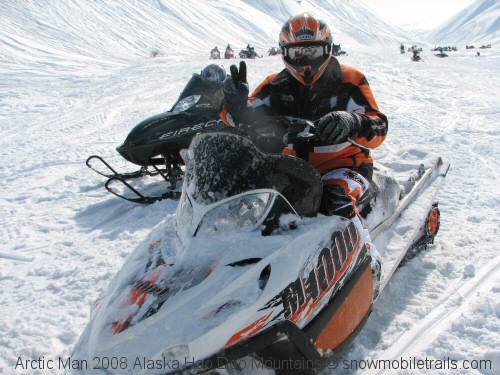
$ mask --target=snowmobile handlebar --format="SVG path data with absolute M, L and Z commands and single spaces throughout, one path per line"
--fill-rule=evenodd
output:
M 303 141 L 306 142 L 317 138 L 315 123 L 309 120 L 291 116 L 265 116 L 260 118 L 251 124 L 245 126 L 249 133 L 262 137 L 278 137 L 282 138 L 285 144 L 291 143 L 289 141 L 293 139 L 295 143 Z
M 252 129 L 251 132 L 260 137 L 281 137 L 285 146 L 291 143 L 304 144 L 311 142 L 319 141 L 319 137 L 316 126 L 319 120 L 313 121 L 306 119 L 290 116 L 266 116 L 257 120 L 251 125 L 247 126 L 247 129 Z M 353 145 L 363 149 L 369 150 L 368 148 L 358 143 L 352 138 L 348 138 L 347 141 Z
M 302 138 L 309 138 L 316 135 L 316 127 L 313 121 L 304 119 L 299 117 L 287 116 L 263 116 L 253 122 L 244 126 L 251 132 L 263 136 L 269 135 L 272 131 L 273 135 L 274 135 L 290 133 Z

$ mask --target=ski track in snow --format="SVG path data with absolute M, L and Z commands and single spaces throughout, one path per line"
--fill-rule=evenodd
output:
M 110 5 L 102 12 L 97 12 L 86 2 L 49 7 L 45 16 L 38 8 L 38 23 L 34 23 L 26 5 L 9 0 L 7 10 L 0 10 L 0 52 L 10 57 L 0 65 L 0 210 L 0 374 L 52 374 L 56 371 L 15 369 L 17 359 L 68 357 L 89 318 L 89 307 L 132 251 L 164 217 L 173 221 L 176 205 L 175 201 L 162 201 L 149 206 L 135 205 L 108 194 L 103 187 L 103 180 L 84 165 L 87 156 L 99 153 L 122 171 L 135 168 L 121 159 L 115 150 L 133 126 L 145 118 L 169 109 L 190 77 L 207 65 L 214 33 L 208 33 L 210 42 L 196 47 L 200 52 L 190 56 L 175 53 L 150 60 L 150 48 L 163 43 L 179 53 L 179 47 L 154 31 L 161 25 L 156 12 L 143 4 L 139 11 L 129 3 L 119 8 Z M 380 47 L 342 46 L 350 55 L 340 57 L 341 62 L 356 66 L 366 74 L 382 111 L 389 117 L 389 135 L 384 145 L 375 151 L 375 159 L 387 160 L 401 147 L 409 146 L 439 153 L 452 166 L 438 196 L 441 213 L 441 229 L 435 243 L 397 272 L 379 299 L 365 327 L 341 358 L 346 360 L 416 358 L 490 359 L 496 371 L 462 370 L 456 373 L 493 374 L 500 370 L 500 326 L 498 234 L 499 187 L 499 98 L 500 76 L 498 47 L 482 51 L 480 59 L 460 48 L 446 59 L 435 58 L 426 45 L 422 54 L 424 62 L 412 64 L 409 54 L 400 55 L 396 43 Z M 283 69 L 280 57 L 267 57 L 247 62 L 251 90 L 269 74 Z M 248 17 L 231 36 L 231 27 L 224 28 L 228 40 L 252 40 Z M 120 24 L 117 20 L 127 18 L 155 20 L 150 24 Z M 35 38 L 41 24 L 50 29 L 51 39 Z M 274 45 L 275 35 L 270 39 L 260 36 L 255 39 L 267 48 Z M 79 15 L 89 11 L 96 17 L 89 29 L 84 27 L 88 19 Z M 362 373 L 366 371 L 340 368 L 323 373 Z M 394 38 L 378 26 L 383 42 Z M 206 26 L 200 19 L 192 19 L 202 31 Z M 93 40 L 92 34 L 106 35 L 105 39 Z M 392 370 L 385 373 L 414 373 L 406 370 Z M 208 11 L 207 2 L 203 1 L 199 8 Z M 79 29 L 86 31 L 75 40 Z M 141 38 L 132 35 L 139 28 Z M 221 61 L 228 71 L 230 62 Z M 227 6 L 221 2 L 219 12 Z M 54 18 L 61 24 L 52 26 Z M 356 37 L 363 38 L 357 28 Z
M 496 271 L 500 265 L 500 256 L 497 256 L 488 267 L 481 269 L 481 274 L 476 273 L 475 278 L 465 280 L 457 285 L 452 292 L 436 303 L 436 308 L 423 319 L 416 324 L 397 341 L 392 345 L 391 350 L 384 352 L 384 359 L 395 360 L 406 356 L 410 353 L 418 353 L 425 350 L 429 344 L 433 342 L 446 327 L 455 319 L 459 318 L 466 310 L 473 294 L 479 295 L 481 291 L 490 288 L 498 282 Z M 376 373 L 379 374 L 388 373 L 384 370 Z

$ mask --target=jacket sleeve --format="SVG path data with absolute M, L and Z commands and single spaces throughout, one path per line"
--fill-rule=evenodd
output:
M 279 74 L 280 73 L 274 73 L 266 78 L 252 93 L 249 98 L 252 108 L 257 109 L 264 111 L 271 108 L 270 95 L 270 85 Z
M 386 137 L 388 129 L 388 122 L 387 118 L 379 109 L 372 91 L 365 76 L 359 71 L 352 67 L 343 65 L 343 89 L 348 91 L 348 99 L 346 107 L 346 111 L 355 113 L 359 115 L 361 119 L 361 128 L 355 140 L 358 143 L 368 148 L 375 148 L 382 144 Z

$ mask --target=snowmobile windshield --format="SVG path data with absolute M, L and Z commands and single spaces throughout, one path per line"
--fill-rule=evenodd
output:
M 180 95 L 179 98 L 170 111 L 176 113 L 188 110 L 213 111 L 218 112 L 219 105 L 223 99 L 223 94 L 220 83 L 207 80 L 198 74 L 193 74 L 191 78 Z
M 230 128 L 214 132 L 199 134 L 194 138 L 188 151 L 183 155 L 186 162 L 185 187 L 198 205 L 209 205 L 231 197 L 258 189 L 272 189 L 283 195 L 299 215 L 312 217 L 316 215 L 318 211 L 322 190 L 321 180 L 318 172 L 304 160 L 279 154 L 272 154 L 264 153 L 255 146 L 250 139 L 238 133 L 239 129 Z

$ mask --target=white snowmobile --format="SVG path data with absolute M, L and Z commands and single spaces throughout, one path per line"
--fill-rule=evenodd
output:
M 80 361 L 96 374 L 232 374 L 253 372 L 275 374 L 315 374 L 328 366 L 359 332 L 370 315 L 374 301 L 406 255 L 432 241 L 439 228 L 439 211 L 434 201 L 436 193 L 449 168 L 438 156 L 426 156 L 423 164 L 416 163 L 410 149 L 401 154 L 399 167 L 377 165 L 370 191 L 359 205 L 383 259 L 382 275 L 372 271 L 370 255 L 356 226 L 347 219 L 317 214 L 323 186 L 318 172 L 304 160 L 275 153 L 277 133 L 270 126 L 264 125 L 245 130 L 231 128 L 198 134 L 182 155 L 186 165 L 182 194 L 175 217 L 167 217 L 153 229 L 148 239 L 134 251 L 105 292 L 94 305 L 90 321 L 77 344 L 71 359 Z M 312 136 L 306 131 L 300 131 L 298 137 Z M 409 155 L 407 164 L 403 155 Z
M 210 59 L 220 59 L 220 51 L 216 48 L 215 48 L 211 50 L 210 55 Z

